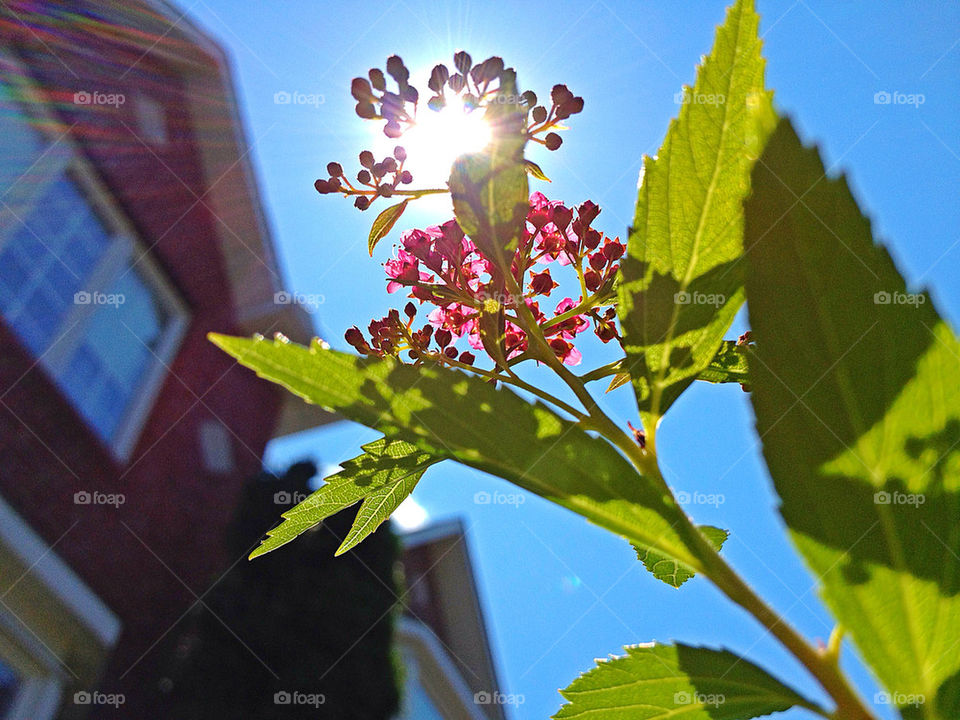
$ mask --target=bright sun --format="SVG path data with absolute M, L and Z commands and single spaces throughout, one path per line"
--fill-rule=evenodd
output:
M 391 154 L 396 145 L 404 146 L 408 158 L 403 167 L 412 173 L 414 180 L 410 187 L 419 188 L 444 187 L 449 175 L 451 166 L 459 155 L 482 150 L 490 142 L 490 128 L 483 118 L 483 110 L 466 112 L 460 97 L 448 96 L 448 105 L 439 112 L 431 111 L 423 101 L 417 111 L 417 123 L 396 140 L 385 137 L 382 131 L 382 123 L 375 124 L 377 138 L 373 152 L 378 159 Z

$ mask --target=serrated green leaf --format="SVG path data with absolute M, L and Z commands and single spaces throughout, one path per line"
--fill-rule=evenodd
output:
M 700 566 L 675 529 L 682 511 L 653 483 L 642 478 L 614 447 L 555 414 L 541 403 L 531 404 L 508 389 L 496 388 L 481 379 L 458 371 L 432 366 L 415 367 L 389 359 L 361 358 L 327 349 L 315 342 L 309 349 L 289 342 L 239 338 L 210 334 L 211 341 L 266 379 L 279 383 L 306 400 L 411 443 L 434 459 L 450 458 L 498 476 L 580 514 L 608 530 L 681 561 L 695 569 Z
M 339 556 L 349 551 L 371 534 L 382 524 L 413 491 L 426 469 L 424 467 L 407 474 L 375 490 L 365 497 L 349 533 L 335 554 Z
M 746 720 L 799 706 L 813 709 L 814 705 L 752 663 L 728 651 L 682 645 L 649 644 L 625 647 L 627 656 L 598 661 L 596 667 L 583 674 L 561 693 L 568 702 L 552 717 L 558 720 L 585 717 L 601 720 L 663 720 L 679 716 L 687 720 Z
M 279 548 L 332 515 L 385 488 L 390 488 L 406 482 L 413 476 L 418 480 L 429 466 L 440 461 L 402 440 L 382 438 L 363 446 L 364 453 L 356 458 L 342 462 L 342 470 L 326 479 L 324 485 L 299 504 L 282 515 L 284 522 L 267 532 L 267 537 L 248 557 L 253 559 Z
M 665 556 L 652 549 L 634 544 L 633 546 L 638 558 L 653 575 L 674 588 L 678 588 L 695 575 L 694 571 L 674 558 Z M 729 535 L 728 531 L 711 526 L 703 525 L 698 528 L 716 550 L 720 551 Z
M 371 257 L 376 246 L 391 230 L 405 210 L 410 199 L 406 199 L 399 203 L 389 206 L 380 213 L 374 221 L 368 237 L 368 250 Z
M 781 511 L 796 544 L 821 584 L 823 598 L 906 717 L 949 720 L 960 717 L 960 462 L 960 342 L 924 294 L 910 294 L 885 248 L 874 244 L 870 228 L 843 179 L 829 180 L 816 150 L 803 148 L 790 123 L 782 120 L 754 170 L 754 193 L 746 205 L 747 281 L 751 327 L 757 346 L 750 354 L 754 409 L 766 459 L 782 502 Z
M 747 346 L 741 346 L 735 341 L 723 341 L 712 361 L 697 375 L 696 379 L 714 383 L 727 383 L 734 382 L 745 384 L 749 382 L 748 369 Z
M 649 430 L 693 379 L 709 365 L 743 300 L 742 266 L 737 263 L 742 253 L 742 202 L 749 192 L 750 169 L 773 122 L 770 93 L 764 90 L 764 62 L 752 0 L 738 0 L 729 10 L 724 24 L 719 28 L 713 50 L 699 69 L 694 89 L 684 88 L 686 101 L 670 127 L 656 158 L 645 158 L 643 179 L 619 284 L 619 311 L 630 372 L 641 413 Z

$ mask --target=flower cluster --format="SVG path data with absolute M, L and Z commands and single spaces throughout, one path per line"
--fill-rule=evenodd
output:
M 516 106 L 518 113 L 510 113 L 510 132 L 514 131 L 512 122 L 525 139 L 538 143 L 553 151 L 561 146 L 563 138 L 555 131 L 563 129 L 562 122 L 583 110 L 584 98 L 575 95 L 563 84 L 554 85 L 550 93 L 550 107 L 538 103 L 537 95 L 532 90 L 516 95 L 508 94 L 516 83 L 515 70 L 505 67 L 502 58 L 494 56 L 476 64 L 464 50 L 454 54 L 452 69 L 441 63 L 432 69 L 427 85 L 432 95 L 426 105 L 435 112 L 446 107 L 450 94 L 460 98 L 466 111 L 471 112 L 507 103 Z M 370 69 L 366 77 L 353 78 L 351 92 L 356 102 L 356 112 L 361 118 L 385 122 L 383 132 L 392 139 L 398 138 L 416 123 L 420 92 L 410 81 L 410 72 L 400 57 L 394 54 L 386 61 L 386 73 L 377 68 Z M 435 189 L 425 190 L 404 189 L 397 193 L 399 184 L 409 185 L 414 178 L 401 167 L 407 154 L 399 146 L 393 156 L 377 163 L 368 149 L 360 154 L 361 169 L 357 175 L 358 186 L 347 180 L 339 162 L 327 163 L 329 178 L 316 180 L 315 187 L 320 194 L 336 193 L 355 198 L 355 206 L 364 211 L 378 198 L 399 194 L 409 198 L 441 192 Z M 394 80 L 396 90 L 387 89 L 387 75 Z M 392 176 L 381 183 L 387 174 Z
M 378 162 L 369 150 L 360 152 L 359 161 L 362 167 L 356 177 L 358 186 L 366 186 L 366 190 L 353 185 L 345 176 L 342 166 L 335 162 L 328 163 L 327 168 L 329 179 L 318 179 L 315 183 L 315 189 L 322 194 L 345 192 L 356 195 L 355 206 L 361 210 L 366 210 L 377 197 L 391 198 L 401 184 L 407 185 L 413 181 L 412 173 L 402 168 L 408 155 L 403 147 L 397 145 L 392 155 Z
M 464 337 L 472 350 L 485 350 L 496 363 L 498 355 L 510 362 L 537 357 L 531 350 L 521 316 L 535 320 L 555 357 L 570 365 L 579 364 L 582 355 L 573 344 L 577 336 L 591 327 L 603 343 L 619 338 L 612 305 L 614 279 L 626 247 L 617 239 L 609 239 L 591 226 L 601 209 L 589 200 L 572 209 L 537 192 L 532 194 L 525 222 L 511 265 L 512 282 L 507 283 L 489 258 L 485 257 L 454 220 L 423 230 L 415 229 L 404 232 L 395 256 L 385 263 L 390 294 L 406 288 L 411 299 L 433 306 L 422 329 L 413 330 L 418 307 L 411 302 L 405 307 L 405 321 L 396 309 L 382 319 L 370 323 L 368 341 L 356 326 L 346 333 L 346 340 L 364 355 L 398 355 L 405 350 L 413 361 L 430 357 L 472 365 L 475 355 L 454 347 Z M 581 289 L 580 298 L 563 297 L 549 312 L 540 307 L 558 286 L 551 273 L 559 266 L 575 270 Z

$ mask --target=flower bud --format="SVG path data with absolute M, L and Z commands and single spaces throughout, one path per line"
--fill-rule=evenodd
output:
M 562 138 L 556 133 L 551 132 L 546 135 L 544 139 L 547 149 L 552 151 L 557 150 L 561 146 L 562 142 Z
M 343 171 L 341 165 L 335 162 L 331 162 L 327 164 L 327 171 L 331 177 L 339 177 L 343 175 Z
M 373 88 L 381 92 L 385 91 L 386 87 L 384 75 L 381 70 L 374 68 L 369 70 L 368 75 Z
M 369 169 L 372 168 L 375 162 L 375 159 L 371 151 L 365 150 L 360 153 L 359 157 L 359 161 L 362 166 Z

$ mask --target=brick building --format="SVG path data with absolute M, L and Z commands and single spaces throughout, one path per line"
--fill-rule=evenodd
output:
M 307 308 L 289 302 L 261 206 L 224 52 L 177 8 L 161 0 L 13 0 L 0 3 L 0 720 L 101 717 L 145 720 L 156 716 L 148 702 L 164 661 L 160 653 L 181 620 L 231 565 L 245 558 L 224 556 L 222 539 L 247 479 L 260 471 L 264 446 L 274 437 L 328 422 L 330 417 L 240 367 L 206 340 L 209 330 L 238 334 L 279 332 L 303 342 L 313 333 Z M 409 673 L 403 718 L 502 720 L 504 716 L 462 527 L 452 522 L 407 537 L 404 565 L 413 593 L 397 634 L 397 646 Z
M 282 391 L 245 371 L 204 339 L 209 330 L 241 334 L 279 331 L 302 341 L 313 332 L 303 307 L 275 301 L 283 286 L 253 177 L 224 54 L 178 10 L 162 2 L 7 2 L 0 10 L 0 717 L 31 718 L 101 716 L 90 707 L 122 692 L 127 700 L 112 717 L 146 718 L 136 691 L 154 675 L 154 645 L 235 558 L 222 557 L 220 537 L 236 503 L 242 480 L 260 470 L 262 451 L 281 423 L 318 422 L 303 405 Z

